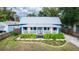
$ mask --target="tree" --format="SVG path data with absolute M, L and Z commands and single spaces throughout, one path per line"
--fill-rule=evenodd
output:
M 28 14 L 27 15 L 27 16 L 32 17 L 32 16 L 36 16 L 35 13 L 30 13 Z
M 66 8 L 62 7 L 64 8 L 60 8 L 60 11 L 63 11 L 61 17 L 63 25 L 64 24 L 68 26 L 71 26 L 78 21 L 79 21 L 79 8 L 75 7 L 64 7 Z
M 5 7 L 1 7 L 0 12 L 0 21 L 5 21 L 10 20 L 14 20 L 14 18 L 13 18 L 15 13 L 17 13 L 10 10 L 6 10 L 8 9 Z
M 45 8 L 42 8 L 41 12 L 40 10 L 38 16 L 48 16 L 46 17 L 58 16 L 58 11 L 59 13 L 58 8 L 47 7 L 43 7 Z

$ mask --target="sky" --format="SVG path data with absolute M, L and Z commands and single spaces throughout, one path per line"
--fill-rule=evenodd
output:
M 7 9 L 12 9 L 12 11 L 15 11 L 18 16 L 25 16 L 29 13 L 36 13 L 36 14 L 43 8 L 39 7 L 10 7 Z

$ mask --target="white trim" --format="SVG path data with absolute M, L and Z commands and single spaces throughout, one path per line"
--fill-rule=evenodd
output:
M 50 31 L 52 34 L 53 30 L 52 32 L 52 27 L 50 27 Z
M 37 33 L 37 26 L 36 28 L 36 35 Z
M 30 27 L 27 27 L 27 30 L 29 34 L 30 32 Z
M 56 33 L 59 33 L 59 28 L 57 28 Z
M 21 31 L 23 35 L 23 26 L 21 29 L 22 31 Z
M 43 35 L 44 33 L 44 26 L 43 28 Z
M 46 24 L 47 25 L 41 24 L 25 24 L 27 25 L 22 25 L 22 27 L 57 27 L 61 28 L 62 27 L 58 25 Z

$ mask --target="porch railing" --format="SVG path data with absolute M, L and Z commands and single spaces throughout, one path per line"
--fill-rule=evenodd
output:
M 29 32 L 27 30 L 23 30 L 23 34 L 27 34 Z
M 31 33 L 36 34 L 36 30 L 32 30 L 28 33 Z
M 50 31 L 48 30 L 44 30 L 45 35 L 46 33 L 50 33 Z

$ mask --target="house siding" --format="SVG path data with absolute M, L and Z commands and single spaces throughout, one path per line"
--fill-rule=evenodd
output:
M 79 23 L 77 23 L 73 25 L 73 31 L 75 32 L 79 32 Z

